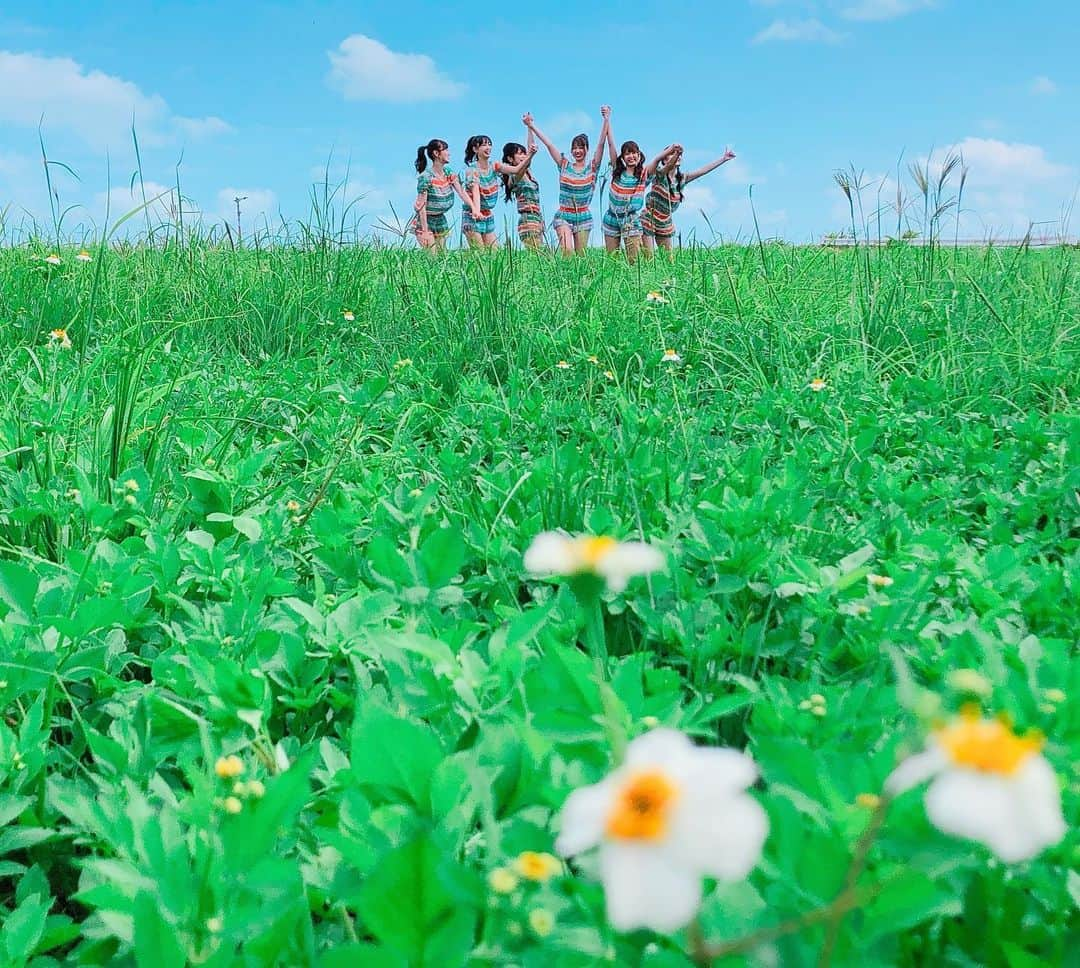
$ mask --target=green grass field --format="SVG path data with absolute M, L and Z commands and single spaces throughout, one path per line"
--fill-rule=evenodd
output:
M 193 247 L 94 249 L 91 262 L 32 246 L 0 251 L 0 935 L 0 964 L 14 966 L 574 966 L 807 965 L 1062 966 L 1080 952 L 1080 663 L 1080 425 L 1077 409 L 1080 250 L 889 248 L 836 251 L 773 245 L 690 250 L 633 268 L 595 252 L 575 261 L 525 253 L 426 255 L 392 249 L 239 250 Z M 532 870 L 522 852 L 553 853 L 566 797 L 617 767 L 627 742 L 659 725 L 751 755 L 761 775 L 750 793 L 769 815 L 764 849 L 746 878 L 706 882 L 699 915 L 687 931 L 614 930 L 595 852 Z M 931 824 L 920 788 L 883 798 L 885 777 L 967 702 L 1043 736 L 1069 831 L 1032 858 L 1006 864 L 989 848 Z M 528 575 L 522 557 L 537 533 L 556 529 L 653 543 L 666 566 L 602 595 L 597 582 Z

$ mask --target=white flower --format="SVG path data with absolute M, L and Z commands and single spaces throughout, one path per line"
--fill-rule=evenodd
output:
M 85 250 L 81 250 L 76 256 L 76 260 L 80 262 L 87 263 L 92 261 L 92 257 L 89 252 Z
M 808 385 L 809 389 L 814 392 L 820 392 L 826 388 L 827 384 L 825 380 L 821 378 L 813 378 Z
M 571 364 L 565 360 L 561 360 L 557 362 L 556 367 L 561 370 L 568 370 L 571 368 Z
M 647 543 L 634 541 L 622 542 L 607 536 L 572 536 L 559 532 L 548 531 L 536 536 L 525 553 L 524 566 L 531 574 L 568 576 L 584 573 L 591 573 L 602 577 L 613 592 L 623 591 L 631 577 L 656 571 L 664 566 L 664 558 L 660 551 Z
M 653 305 L 662 305 L 667 304 L 669 300 L 661 293 L 657 291 L 651 291 L 646 296 L 646 303 Z
M 682 361 L 681 357 L 675 349 L 666 349 L 661 359 L 661 362 L 668 363 L 677 363 Z
M 895 580 L 889 576 L 872 573 L 868 573 L 867 578 L 868 584 L 872 587 L 884 588 L 892 586 Z
M 49 254 L 45 259 L 46 264 L 53 266 L 58 266 L 62 263 L 60 257 L 56 254 Z
M 350 322 L 355 321 L 355 313 L 349 310 L 345 310 L 342 312 L 342 316 L 345 321 Z
M 758 862 L 769 824 L 763 808 L 744 791 L 757 778 L 757 767 L 747 755 L 730 749 L 696 748 L 686 736 L 674 730 L 656 729 L 630 742 L 624 764 L 599 783 L 574 791 L 564 805 L 556 851 L 569 857 L 599 844 L 601 876 L 604 884 L 608 920 L 618 930 L 626 931 L 644 927 L 663 932 L 675 931 L 690 921 L 700 905 L 702 879 L 741 880 Z
M 72 343 L 66 329 L 61 328 L 57 328 L 50 331 L 49 336 L 50 344 L 56 345 L 63 349 L 68 349 L 72 348 Z
M 928 818 L 941 832 L 981 842 L 1005 862 L 1026 861 L 1060 840 L 1066 832 L 1056 776 L 1046 759 L 1038 752 L 1043 742 L 1037 736 L 1019 737 L 1002 721 L 982 718 L 977 710 L 966 710 L 961 716 L 931 736 L 926 750 L 903 761 L 887 779 L 885 789 L 895 795 L 932 778 L 924 800 Z

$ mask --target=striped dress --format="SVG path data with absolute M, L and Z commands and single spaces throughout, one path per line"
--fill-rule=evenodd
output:
M 467 194 L 471 196 L 472 192 L 471 186 L 475 183 L 479 188 L 480 218 L 474 219 L 468 206 L 463 207 L 462 226 L 463 232 L 475 232 L 481 234 L 495 233 L 495 223 L 493 211 L 500 187 L 499 176 L 496 169 L 496 164 L 491 164 L 486 172 L 482 171 L 477 167 L 471 167 L 466 170 L 464 181 L 464 187 Z
M 645 206 L 641 219 L 644 234 L 661 238 L 670 238 L 676 233 L 672 217 L 682 200 L 678 192 L 671 172 L 665 173 L 658 172 L 655 176 L 645 201 Z
M 559 208 L 554 220 L 556 224 L 562 222 L 568 225 L 574 233 L 590 231 L 592 227 L 591 205 L 595 189 L 596 171 L 587 159 L 581 167 L 576 167 L 564 154 L 560 159 L 559 192 Z
M 430 169 L 419 174 L 417 185 L 417 195 L 426 194 L 426 218 L 428 230 L 437 236 L 448 234 L 450 230 L 447 214 L 453 206 L 454 192 L 452 182 L 453 172 L 447 170 L 439 177 Z M 418 217 L 414 219 L 414 232 L 420 232 L 421 225 Z
M 609 206 L 604 215 L 602 226 L 604 235 L 610 237 L 637 236 L 642 234 L 640 214 L 644 204 L 645 191 L 649 182 L 645 177 L 638 178 L 628 171 L 624 171 L 612 179 L 609 190 Z
M 511 193 L 516 202 L 518 214 L 517 231 L 520 239 L 541 235 L 543 231 L 543 221 L 541 213 L 538 182 L 528 172 L 511 180 Z

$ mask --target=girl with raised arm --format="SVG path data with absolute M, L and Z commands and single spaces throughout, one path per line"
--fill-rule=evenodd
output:
M 517 233 L 520 241 L 528 248 L 539 248 L 543 241 L 543 221 L 539 198 L 539 185 L 529 168 L 537 149 L 532 130 L 528 133 L 526 146 L 512 142 L 506 144 L 503 149 L 501 169 L 506 200 L 515 199 L 518 213 Z
M 645 202 L 645 207 L 641 218 L 645 255 L 651 256 L 655 245 L 671 252 L 675 228 L 672 215 L 684 199 L 683 189 L 686 185 L 716 169 L 734 158 L 735 154 L 729 149 L 720 157 L 700 168 L 684 175 L 680 167 L 683 150 L 682 145 L 674 145 L 677 151 L 658 167 Z
M 415 166 L 418 173 L 417 197 L 414 206 L 415 215 L 411 224 L 420 245 L 425 249 L 438 250 L 443 249 L 450 230 L 447 214 L 453 205 L 453 197 L 456 192 L 466 204 L 472 206 L 472 200 L 467 197 L 456 175 L 445 168 L 450 159 L 448 144 L 440 139 L 432 139 L 429 143 L 418 148 Z M 429 160 L 431 164 L 431 171 L 427 170 Z
M 659 164 L 665 162 L 675 153 L 676 145 L 669 146 L 646 166 L 641 148 L 633 141 L 624 142 L 617 154 L 610 124 L 607 131 L 607 141 L 612 167 L 612 177 L 609 190 L 609 204 L 602 223 L 605 245 L 609 253 L 617 252 L 624 243 L 628 262 L 634 264 L 641 243 L 642 229 L 640 214 L 644 205 L 645 191 Z
M 466 192 L 476 204 L 480 214 L 475 217 L 468 211 L 463 211 L 462 228 L 470 247 L 480 247 L 493 248 L 497 246 L 493 208 L 499 192 L 499 175 L 517 175 L 523 166 L 491 161 L 492 141 L 487 135 L 474 135 L 468 141 L 465 154 L 466 171 L 464 180 Z
M 602 161 L 611 110 L 609 106 L 605 105 L 600 108 L 603 121 L 597 149 L 591 162 L 587 160 L 589 143 L 587 135 L 581 134 L 574 137 L 571 144 L 571 157 L 567 158 L 536 126 L 530 113 L 523 118 L 529 129 L 546 148 L 559 169 L 559 208 L 552 222 L 563 254 L 585 251 L 592 226 L 591 204 L 595 190 L 596 176 Z

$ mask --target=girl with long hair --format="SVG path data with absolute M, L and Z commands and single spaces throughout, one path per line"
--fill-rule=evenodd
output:
M 447 214 L 453 205 L 453 197 L 455 193 L 460 196 L 465 204 L 471 207 L 474 202 L 464 193 L 457 175 L 445 168 L 451 159 L 448 144 L 440 139 L 432 139 L 429 143 L 418 148 L 415 165 L 418 174 L 417 197 L 414 206 L 413 230 L 421 247 L 434 250 L 443 249 L 450 230 Z M 431 170 L 427 170 L 430 160 Z
M 544 228 L 539 197 L 539 185 L 529 168 L 537 150 L 533 132 L 529 130 L 526 145 L 510 142 L 504 145 L 502 159 L 502 178 L 506 201 L 515 200 L 518 213 L 517 235 L 525 247 L 535 249 L 542 245 Z M 511 175 L 506 172 L 512 165 L 517 167 L 517 174 Z
M 516 176 L 526 167 L 531 156 L 519 163 L 491 162 L 492 141 L 487 135 L 474 135 L 468 140 L 465 153 L 465 162 L 468 167 L 465 173 L 465 191 L 475 203 L 480 213 L 474 215 L 467 211 L 463 212 L 462 229 L 470 246 L 492 248 L 497 246 L 493 208 L 498 196 L 500 175 Z
M 633 141 L 625 141 L 617 153 L 610 125 L 607 130 L 607 141 L 612 168 L 612 177 L 609 189 L 609 204 L 602 221 L 602 229 L 608 253 L 618 252 L 621 244 L 625 246 L 628 263 L 635 263 L 642 237 L 641 212 L 644 205 L 645 192 L 658 166 L 674 154 L 676 146 L 670 145 L 646 166 L 641 148 Z
M 580 253 L 585 250 L 592 227 L 591 204 L 595 190 L 596 178 L 602 160 L 605 141 L 609 130 L 611 109 L 606 105 L 601 106 L 602 126 L 596 151 L 591 162 L 587 160 L 589 144 L 587 135 L 579 134 L 572 139 L 570 159 L 558 149 L 536 126 L 530 113 L 522 117 L 528 128 L 546 148 L 559 169 L 559 208 L 552 222 L 563 254 Z
M 655 247 L 660 247 L 671 253 L 675 229 L 672 216 L 683 200 L 685 186 L 735 158 L 735 153 L 728 149 L 718 158 L 697 170 L 684 174 L 680 167 L 683 151 L 682 145 L 676 144 L 674 153 L 658 167 L 646 199 L 641 219 L 645 256 L 651 256 Z

